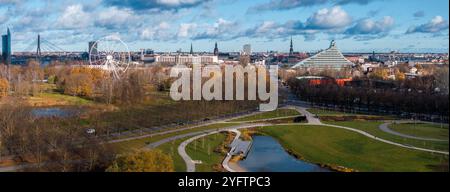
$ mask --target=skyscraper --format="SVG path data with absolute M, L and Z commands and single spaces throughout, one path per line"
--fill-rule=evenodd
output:
M 217 56 L 219 55 L 219 51 L 218 46 L 216 41 L 214 51 L 214 55 Z
M 3 63 L 7 65 L 11 64 L 11 52 L 12 54 L 11 47 L 11 34 L 9 28 L 7 29 L 7 33 L 6 35 L 2 35 L 2 59 Z
M 194 54 L 193 50 L 193 46 L 191 42 L 190 53 L 190 55 L 193 55 Z

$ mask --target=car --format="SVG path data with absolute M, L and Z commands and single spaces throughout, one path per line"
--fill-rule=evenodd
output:
M 87 128 L 86 133 L 91 135 L 96 133 L 96 130 L 91 128 L 89 129 L 88 130 Z

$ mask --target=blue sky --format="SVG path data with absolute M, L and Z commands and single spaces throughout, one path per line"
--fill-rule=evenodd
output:
M 335 39 L 339 48 L 346 52 L 361 52 L 398 50 L 404 52 L 449 52 L 449 0 L 251 0 L 80 0 L 59 1 L 55 0 L 0 0 L 0 31 L 6 32 L 6 28 L 10 27 L 13 34 L 13 51 L 28 51 L 35 49 L 32 45 L 38 33 L 42 38 L 55 44 L 65 50 L 73 50 L 82 51 L 87 50 L 87 42 L 113 34 L 119 36 L 133 50 L 144 48 L 151 48 L 157 51 L 189 50 L 192 41 L 195 51 L 212 51 L 216 40 L 221 51 L 240 51 L 244 44 L 251 43 L 254 51 L 266 51 L 271 50 L 285 52 L 289 51 L 289 37 L 293 37 L 295 51 L 315 51 L 328 47 L 330 39 Z

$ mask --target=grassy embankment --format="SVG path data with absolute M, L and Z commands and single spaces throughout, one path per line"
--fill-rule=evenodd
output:
M 335 167 L 342 166 L 360 171 L 448 171 L 448 156 L 440 155 L 426 152 L 422 152 L 403 148 L 383 143 L 350 131 L 324 126 L 298 125 L 293 126 L 275 126 L 262 128 L 258 129 L 263 133 L 274 137 L 290 152 L 308 161 Z

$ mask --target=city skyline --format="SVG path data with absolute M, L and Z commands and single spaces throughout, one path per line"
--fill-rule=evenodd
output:
M 396 50 L 402 52 L 448 52 L 449 23 L 448 18 L 448 1 L 436 0 L 431 3 L 419 0 L 405 2 L 401 0 L 288 0 L 229 1 L 219 0 L 210 0 L 202 1 L 194 0 L 110 1 L 70 1 L 63 3 L 55 1 L 17 0 L 0 0 L 0 31 L 5 34 L 7 26 L 12 30 L 12 52 L 27 51 L 28 44 L 36 39 L 39 33 L 44 40 L 49 41 L 68 51 L 88 51 L 87 43 L 112 34 L 120 36 L 129 46 L 131 50 L 138 50 L 142 48 L 149 48 L 164 52 L 173 52 L 179 49 L 187 52 L 192 44 L 195 52 L 212 52 L 217 41 L 220 52 L 242 51 L 243 44 L 251 44 L 253 52 L 276 51 L 289 53 L 291 36 L 293 40 L 294 52 L 313 52 L 325 48 L 332 39 L 336 40 L 339 47 L 343 52 L 369 52 L 373 51 L 384 52 Z

